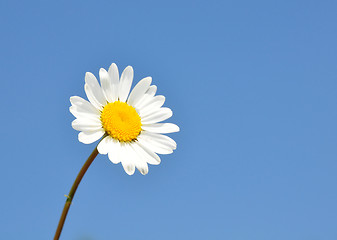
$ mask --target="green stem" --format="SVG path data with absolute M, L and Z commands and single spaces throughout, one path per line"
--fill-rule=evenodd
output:
M 74 196 L 77 189 L 83 177 L 87 170 L 98 154 L 97 147 L 96 147 L 88 158 L 87 160 L 81 169 L 76 178 L 69 193 L 66 197 L 67 197 L 59 222 L 54 238 L 54 240 L 58 240 L 62 231 L 63 226 L 69 209 Z

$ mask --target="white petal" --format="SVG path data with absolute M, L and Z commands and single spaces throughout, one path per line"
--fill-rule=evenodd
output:
M 141 136 L 144 138 L 149 139 L 147 140 L 155 141 L 159 144 L 161 144 L 165 146 L 167 146 L 173 149 L 173 150 L 176 149 L 177 145 L 175 141 L 171 138 L 165 135 L 156 133 L 146 132 L 142 132 Z
M 103 105 L 97 100 L 92 90 L 88 84 L 85 84 L 84 87 L 85 92 L 87 96 L 87 97 L 92 105 L 99 110 L 102 110 L 103 109 Z
M 178 132 L 180 131 L 179 127 L 175 124 L 171 123 L 153 123 L 155 124 L 142 125 L 142 128 L 143 130 L 155 133 L 169 133 Z
M 135 171 L 135 165 L 133 161 L 132 160 L 133 156 L 131 152 L 134 152 L 128 143 L 121 143 L 121 162 L 123 167 L 125 171 L 128 175 L 133 175 Z
M 113 93 L 111 81 L 110 77 L 107 71 L 103 68 L 101 68 L 99 72 L 100 79 L 102 91 L 105 97 L 105 98 L 108 102 L 112 102 L 113 101 L 112 99 Z
M 88 91 L 89 91 L 90 99 L 88 95 L 88 97 L 89 101 L 93 103 L 90 98 L 95 98 L 95 102 L 98 102 L 99 104 L 104 106 L 106 104 L 106 100 L 103 93 L 101 88 L 96 78 L 92 73 L 88 72 L 87 72 L 85 76 L 85 80 L 87 87 L 86 93 Z
M 159 109 L 150 115 L 147 116 L 141 119 L 142 124 L 150 124 L 160 122 L 165 120 L 171 117 L 173 113 L 172 113 L 171 109 L 164 107 Z
M 112 91 L 112 102 L 116 101 L 118 100 L 118 96 L 119 80 L 119 73 L 117 65 L 114 63 L 113 62 L 109 68 L 108 73 L 110 77 L 111 81 Z
M 129 97 L 127 103 L 132 106 L 138 102 L 136 101 L 140 101 L 139 100 L 146 92 L 149 88 L 152 81 L 152 79 L 151 77 L 148 77 L 144 78 L 140 81 L 137 84 L 133 89 L 131 92 Z
M 148 102 L 146 106 L 145 106 L 140 109 L 139 108 L 140 117 L 142 117 L 142 118 L 150 114 L 151 114 L 159 109 L 163 105 L 165 101 L 165 97 L 161 95 L 153 97 L 149 102 Z
M 83 143 L 85 144 L 89 144 L 94 142 L 101 138 L 104 134 L 104 129 L 96 131 L 80 132 L 78 135 L 78 140 Z
M 117 164 L 121 162 L 121 145 L 119 141 L 115 139 L 112 139 L 109 144 L 109 149 L 108 156 L 111 162 L 114 162 L 112 163 Z
M 133 79 L 133 74 L 134 76 L 133 69 L 131 66 L 127 66 L 129 67 L 126 67 L 121 76 L 120 82 L 119 85 L 119 100 L 122 102 L 126 102 L 127 98 L 129 94 Z
M 69 109 L 69 110 L 76 118 L 89 119 L 96 122 L 100 122 L 100 115 L 96 113 L 90 112 L 80 107 L 75 106 L 71 106 Z
M 155 153 L 139 143 L 140 142 L 136 141 L 133 146 L 134 146 L 136 152 L 138 152 L 141 156 L 142 154 L 144 158 L 149 164 L 156 165 L 160 164 L 161 161 L 159 156 Z
M 110 147 L 110 143 L 112 140 L 110 136 L 106 136 L 105 138 L 101 140 L 97 147 L 98 152 L 101 154 L 106 154 L 111 150 Z
M 139 158 L 137 162 L 136 160 L 135 168 L 136 167 L 142 175 L 146 175 L 148 172 L 149 171 L 148 166 L 146 161 L 145 161 L 141 158 Z
M 146 93 L 147 94 L 151 96 L 154 96 L 155 95 L 157 90 L 157 86 L 155 85 L 151 85 L 153 86 L 150 86 Z
M 70 101 L 72 105 L 78 107 L 76 108 L 80 108 L 84 111 L 87 111 L 89 113 L 93 113 L 100 114 L 99 110 L 92 105 L 91 103 L 80 97 L 76 96 L 72 96 L 71 98 L 70 96 Z
M 72 126 L 75 130 L 82 131 L 97 131 L 101 129 L 102 127 L 103 126 L 99 123 L 90 119 L 76 119 L 72 122 Z
M 134 144 L 136 143 L 134 142 L 130 144 L 130 145 L 133 151 L 134 158 L 134 162 L 136 167 L 140 172 L 142 175 L 146 175 L 148 172 L 148 166 L 145 158 L 143 154 L 137 149 L 138 145 Z
M 170 147 L 157 142 L 147 138 L 142 137 L 142 133 L 137 139 L 139 143 L 140 144 L 145 147 L 149 149 L 151 151 L 161 154 L 170 154 L 174 151 Z
M 140 109 L 141 105 L 142 106 L 152 99 L 152 98 L 155 94 L 157 90 L 157 87 L 155 85 L 151 85 L 153 86 L 150 86 L 148 90 L 146 92 L 139 100 L 135 105 L 134 103 L 134 107 L 137 109 Z

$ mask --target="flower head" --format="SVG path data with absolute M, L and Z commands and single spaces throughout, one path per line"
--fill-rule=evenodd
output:
M 170 133 L 179 131 L 179 127 L 171 123 L 159 123 L 173 116 L 170 108 L 162 107 L 166 98 L 160 95 L 155 97 L 157 86 L 151 85 L 152 77 L 147 77 L 138 82 L 131 92 L 130 91 L 133 79 L 133 68 L 129 66 L 125 68 L 119 80 L 119 74 L 117 66 L 113 62 L 108 71 L 102 68 L 99 70 L 100 84 L 92 73 L 87 72 L 85 76 L 85 91 L 89 101 L 77 96 L 70 97 L 71 106 L 70 111 L 76 118 L 72 123 L 72 127 L 80 132 L 78 136 L 79 141 L 86 144 L 92 143 L 104 137 L 97 146 L 98 152 L 102 154 L 108 154 L 109 159 L 116 164 L 121 163 L 126 173 L 130 175 L 134 173 L 136 168 L 144 175 L 148 173 L 148 163 L 156 165 L 160 163 L 160 157 L 156 154 L 171 154 L 176 147 L 175 141 L 162 133 Z

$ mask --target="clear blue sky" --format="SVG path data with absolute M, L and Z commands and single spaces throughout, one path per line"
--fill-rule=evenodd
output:
M 167 97 L 165 105 L 175 112 L 170 121 L 180 125 L 181 132 L 169 135 L 177 141 L 178 147 L 174 154 L 162 156 L 162 164 L 150 167 L 149 175 L 143 176 L 138 172 L 133 176 L 128 176 L 119 165 L 112 164 L 107 157 L 100 155 L 94 162 L 81 183 L 68 216 L 61 239 L 69 240 L 146 239 L 166 239 L 295 240 L 331 240 L 337 237 L 337 27 L 337 1 L 173 1 L 0 1 L 0 8 L 1 135 L 0 202 L 0 239 L 52 239 L 67 194 L 76 175 L 95 144 L 85 145 L 77 141 L 77 132 L 70 127 L 74 118 L 69 112 L 69 96 L 76 95 L 84 97 L 84 75 L 87 70 L 97 75 L 100 67 L 108 68 L 115 61 L 120 69 L 130 65 L 134 66 L 136 80 L 151 75 L 159 93 Z

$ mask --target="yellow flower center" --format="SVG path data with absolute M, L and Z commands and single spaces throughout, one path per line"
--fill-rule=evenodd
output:
M 102 125 L 105 131 L 112 137 L 122 142 L 129 142 L 135 140 L 141 131 L 141 119 L 134 107 L 131 106 L 124 102 L 117 101 L 107 104 L 103 109 L 101 115 L 101 119 Z

